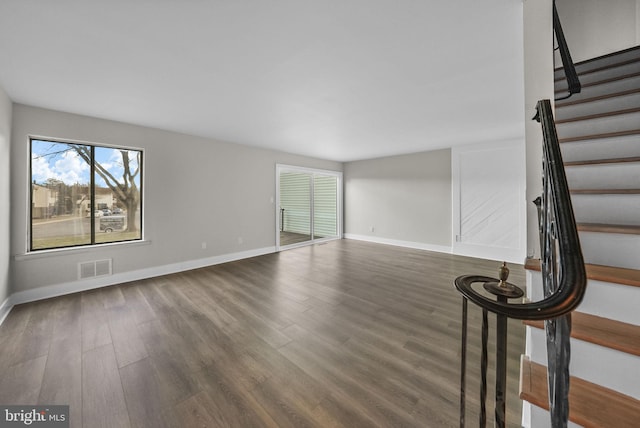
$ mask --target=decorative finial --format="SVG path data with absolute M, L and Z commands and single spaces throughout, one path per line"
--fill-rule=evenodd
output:
M 508 278 L 510 272 L 507 266 L 507 264 L 505 260 L 502 265 L 499 269 L 499 277 L 500 281 L 499 286 L 504 287 L 506 286 L 506 282 Z

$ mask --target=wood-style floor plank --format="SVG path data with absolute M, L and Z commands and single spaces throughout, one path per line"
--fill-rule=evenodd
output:
M 27 404 L 71 404 L 72 427 L 89 427 L 283 427 L 287 426 L 334 427 L 458 427 L 461 298 L 452 284 L 455 277 L 465 274 L 496 276 L 500 263 L 450 255 L 347 240 L 341 240 L 161 277 L 152 278 L 15 307 L 0 329 L 0 402 Z M 480 310 L 470 305 L 466 420 L 473 425 L 479 413 Z M 509 323 L 507 422 L 510 427 L 519 426 L 521 402 L 518 396 L 519 355 L 524 351 L 524 327 L 516 320 Z M 510 282 L 524 285 L 524 268 L 512 265 Z M 489 335 L 489 367 L 494 366 L 495 333 Z M 489 392 L 495 376 L 489 371 Z M 489 410 L 488 425 L 492 425 L 493 410 Z
M 37 404 L 42 384 L 43 376 L 47 359 L 47 355 L 17 363 L 2 371 L 2 376 L 0 376 L 0 403 L 7 405 Z
M 81 334 L 68 336 L 63 335 L 59 340 L 56 336 L 50 346 L 38 401 L 39 404 L 56 405 L 69 405 L 70 426 L 82 426 L 82 372 L 77 368 L 82 366 L 82 355 Z
M 128 411 L 132 428 L 165 428 L 170 426 L 162 413 L 168 408 L 163 406 L 163 401 L 161 395 L 162 386 L 159 382 L 150 358 L 145 358 L 123 367 L 119 370 Z
M 117 365 L 115 353 L 111 344 L 107 344 L 84 353 L 82 359 L 82 418 L 84 427 L 109 428 L 130 428 L 129 417 L 123 393 L 121 380 Z

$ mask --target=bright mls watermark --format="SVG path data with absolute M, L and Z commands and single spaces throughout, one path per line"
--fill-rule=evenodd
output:
M 39 428 L 69 428 L 69 405 L 40 405 L 32 406 L 14 405 L 6 406 L 0 405 L 0 428 L 32 427 Z

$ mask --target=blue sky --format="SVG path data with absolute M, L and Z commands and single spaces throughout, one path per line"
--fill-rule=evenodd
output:
M 44 183 L 50 178 L 59 180 L 68 185 L 79 184 L 89 184 L 90 167 L 68 144 L 39 140 L 32 140 L 32 179 L 39 183 Z M 123 174 L 122 157 L 119 149 L 96 147 L 95 153 L 96 161 L 109 170 L 114 177 L 121 179 Z M 96 186 L 106 187 L 104 180 L 96 173 Z M 139 186 L 139 174 L 136 178 L 136 182 Z M 132 152 L 130 159 L 136 159 Z

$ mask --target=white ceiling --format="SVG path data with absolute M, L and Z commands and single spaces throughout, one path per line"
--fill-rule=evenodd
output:
M 346 161 L 428 150 L 482 141 L 520 137 L 524 134 L 522 28 L 522 0 L 53 0 L 0 0 L 0 85 L 15 102 L 328 159 Z

